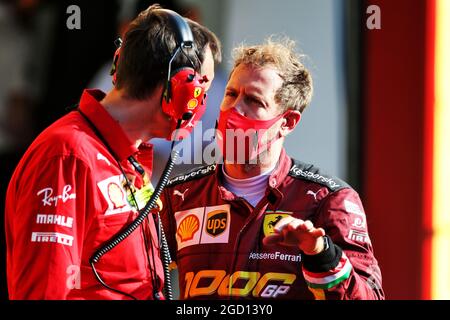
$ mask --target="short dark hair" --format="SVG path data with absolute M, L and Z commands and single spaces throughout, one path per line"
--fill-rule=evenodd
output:
M 206 56 L 204 56 L 206 47 L 209 46 L 215 62 L 217 64 L 221 63 L 222 59 L 221 48 L 221 43 L 217 36 L 210 30 L 206 27 L 188 18 L 186 18 L 189 25 L 193 34 L 198 50 L 198 56 L 202 64 Z
M 124 38 L 117 67 L 117 76 L 115 85 L 117 89 L 124 89 L 128 98 L 143 100 L 149 97 L 159 85 L 164 83 L 167 78 L 168 66 L 171 55 L 175 50 L 177 45 L 175 35 L 175 30 L 165 14 L 161 14 L 161 6 L 155 4 L 140 13 L 130 24 Z M 172 71 L 187 66 L 191 66 L 191 60 L 195 70 L 199 73 L 204 57 L 204 50 L 209 43 L 214 56 L 221 58 L 220 49 L 220 43 L 215 35 L 205 27 L 191 21 L 189 25 L 194 27 L 192 31 L 195 43 L 193 49 L 184 49 L 186 54 L 178 54 L 172 63 Z

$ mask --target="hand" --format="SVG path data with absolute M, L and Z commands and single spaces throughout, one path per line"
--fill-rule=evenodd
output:
M 288 216 L 282 219 L 274 226 L 274 233 L 268 236 L 263 239 L 263 244 L 268 245 L 279 244 L 287 246 L 296 246 L 307 255 L 314 255 L 324 251 L 324 241 L 323 237 L 325 233 L 324 229 L 314 227 L 311 221 L 307 220 L 305 221 Z

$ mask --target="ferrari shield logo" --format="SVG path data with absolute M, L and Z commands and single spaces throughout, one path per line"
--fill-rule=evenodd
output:
M 196 87 L 194 90 L 194 98 L 198 98 L 200 95 L 202 91 L 202 88 L 200 87 Z
M 273 233 L 274 231 L 274 227 L 282 218 L 290 216 L 290 215 L 291 214 L 278 212 L 274 213 L 267 213 L 268 212 L 267 210 L 265 217 L 264 215 L 263 227 L 264 235 L 267 236 Z

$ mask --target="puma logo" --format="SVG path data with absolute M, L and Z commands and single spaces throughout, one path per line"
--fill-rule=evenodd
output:
M 101 153 L 97 153 L 97 160 L 105 161 L 108 165 L 109 166 L 111 166 L 111 164 L 109 160 L 102 154 Z
M 308 195 L 312 195 L 313 196 L 316 201 L 317 199 L 317 194 L 318 194 L 320 190 L 315 193 L 313 191 L 309 190 L 308 190 L 306 194 Z
M 182 194 L 180 191 L 176 190 L 175 189 L 173 193 L 174 197 L 176 195 L 181 197 L 182 201 L 184 201 L 184 197 L 185 193 L 190 189 L 188 187 Z

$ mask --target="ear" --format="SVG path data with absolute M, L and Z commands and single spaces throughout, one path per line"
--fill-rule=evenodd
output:
M 301 119 L 301 114 L 299 111 L 295 110 L 287 110 L 284 115 L 282 124 L 280 128 L 280 132 L 283 137 L 287 136 L 288 134 L 292 132 L 300 121 Z

